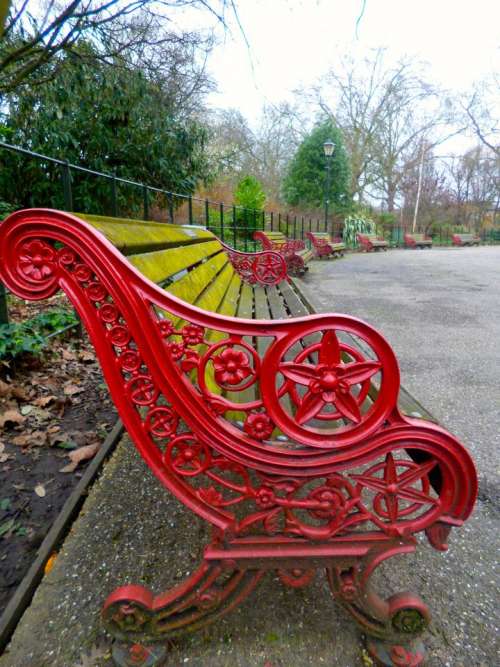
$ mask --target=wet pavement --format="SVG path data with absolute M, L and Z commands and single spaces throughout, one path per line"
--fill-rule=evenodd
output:
M 403 385 L 468 446 L 477 462 L 481 483 L 480 499 L 472 517 L 463 528 L 452 532 L 449 553 L 438 553 L 424 542 L 416 554 L 395 559 L 378 573 L 377 581 L 381 591 L 415 590 L 430 607 L 434 619 L 425 638 L 430 667 L 493 667 L 500 664 L 498 634 L 498 578 L 495 574 L 499 536 L 500 354 L 500 247 L 419 251 L 392 250 L 386 253 L 348 255 L 342 260 L 315 262 L 300 287 L 317 310 L 343 312 L 363 318 L 384 333 L 399 357 Z M 152 586 L 156 592 L 181 580 L 195 568 L 207 536 L 203 524 L 166 493 L 140 459 L 125 437 L 87 500 L 50 573 L 44 579 L 18 627 L 8 652 L 0 660 L 0 667 L 75 667 L 82 663 L 81 655 L 104 641 L 104 647 L 95 649 L 96 660 L 85 664 L 111 665 L 99 620 L 99 608 L 112 588 L 130 582 Z M 175 645 L 168 655 L 166 666 L 263 667 L 294 667 L 324 665 L 346 667 L 368 665 L 358 631 L 348 616 L 335 604 L 321 575 L 305 589 L 286 589 L 270 574 L 237 611 L 213 626 Z

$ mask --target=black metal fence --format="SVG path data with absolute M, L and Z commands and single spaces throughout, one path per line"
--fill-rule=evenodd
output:
M 138 217 L 145 220 L 159 220 L 167 223 L 201 225 L 207 228 L 227 244 L 244 251 L 253 251 L 259 248 L 252 236 L 256 230 L 280 231 L 290 238 L 305 239 L 308 231 L 329 232 L 333 238 L 341 236 L 343 223 L 333 218 L 326 222 L 324 218 L 317 218 L 270 211 L 260 211 L 172 192 L 147 184 L 120 177 L 114 174 L 100 172 L 3 142 L 0 142 L 0 149 L 13 153 L 21 158 L 34 162 L 44 175 L 59 183 L 59 187 L 52 188 L 47 196 L 39 195 L 40 202 L 31 195 L 29 206 L 60 208 L 69 211 L 92 213 L 117 217 Z M 99 205 L 99 210 L 93 210 L 87 199 L 78 194 L 81 177 L 103 179 L 107 187 L 105 201 Z M 384 234 L 394 248 L 404 246 L 405 225 L 384 226 Z M 434 229 L 433 236 L 435 245 L 451 245 L 453 232 L 448 225 Z M 483 243 L 500 243 L 500 228 L 481 231 Z M 4 288 L 0 284 L 0 324 L 8 322 L 7 305 Z M 134 206 L 126 205 L 130 200 L 125 191 L 133 187 L 134 195 Z

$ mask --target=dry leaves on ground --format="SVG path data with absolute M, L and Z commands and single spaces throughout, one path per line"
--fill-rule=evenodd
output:
M 80 462 L 93 458 L 101 446 L 101 442 L 97 442 L 92 444 L 79 448 L 70 452 L 67 456 L 70 458 L 71 462 L 60 470 L 59 472 L 67 473 L 74 472 L 78 466 Z

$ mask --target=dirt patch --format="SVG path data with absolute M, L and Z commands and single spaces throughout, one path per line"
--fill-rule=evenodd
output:
M 74 329 L 63 336 L 53 338 L 45 351 L 37 358 L 27 356 L 13 364 L 2 364 L 0 372 L 0 576 L 0 615 L 33 561 L 41 543 L 85 469 L 116 420 L 116 414 L 110 399 L 91 345 L 86 336 L 77 338 Z M 20 301 L 9 308 L 12 319 L 25 318 L 27 305 Z M 29 317 L 36 313 L 31 306 Z

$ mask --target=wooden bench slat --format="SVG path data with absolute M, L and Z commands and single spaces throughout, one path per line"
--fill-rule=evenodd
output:
M 203 292 L 216 276 L 228 262 L 227 254 L 220 253 L 188 272 L 181 278 L 168 287 L 168 291 L 176 296 L 189 303 L 193 304 L 201 293 Z
M 115 218 L 77 213 L 75 215 L 88 222 L 102 234 L 125 255 L 135 254 L 172 247 L 179 247 L 201 242 L 214 241 L 214 237 L 212 233 L 200 227 L 184 225 L 176 225 L 138 220 Z
M 144 253 L 132 255 L 128 257 L 129 261 L 142 273 L 154 282 L 161 283 L 183 270 L 188 269 L 202 260 L 222 251 L 222 247 L 218 241 L 209 241 L 211 242 L 199 243 L 184 247 L 182 252 L 179 252 L 178 248 L 172 248 Z

